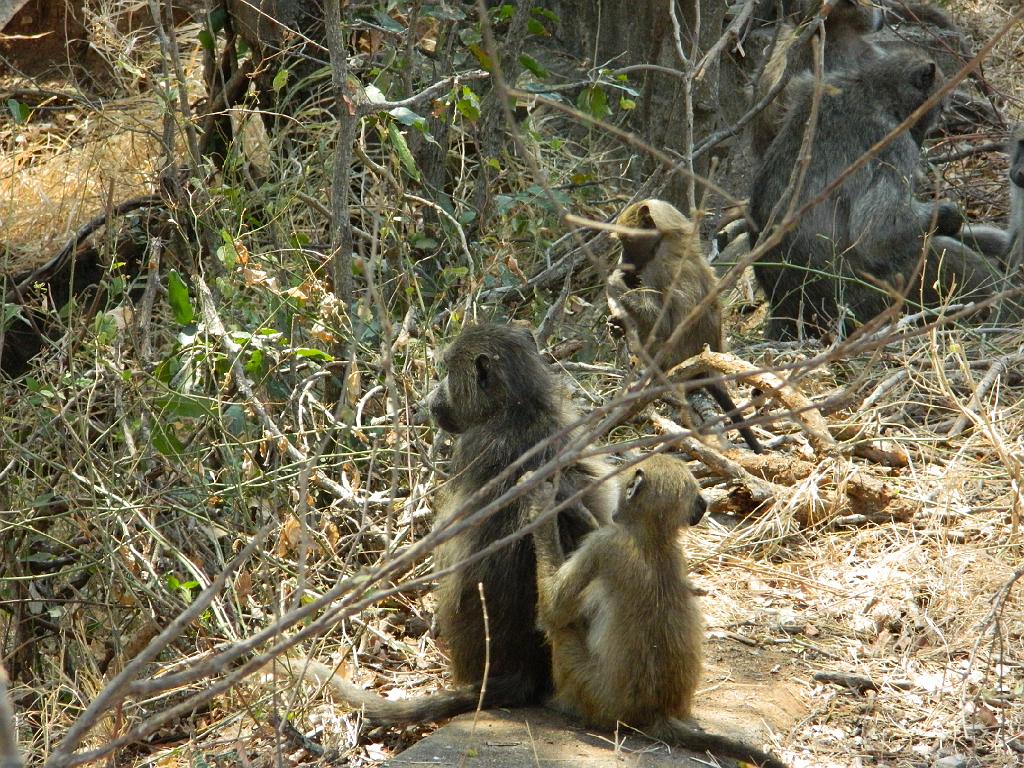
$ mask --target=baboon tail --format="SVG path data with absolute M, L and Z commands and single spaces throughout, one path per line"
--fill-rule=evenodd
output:
M 763 449 L 756 437 L 748 426 L 742 426 L 743 418 L 727 391 L 722 385 L 710 383 L 704 387 L 712 396 L 726 415 L 736 424 L 739 432 L 750 449 L 755 453 L 759 454 L 763 453 Z
M 643 732 L 657 739 L 698 752 L 708 752 L 716 756 L 721 756 L 767 768 L 789 768 L 778 757 L 739 740 L 706 731 L 694 724 L 673 718 L 669 718 L 651 729 L 644 729 Z
M 482 698 L 478 685 L 437 692 L 404 700 L 390 700 L 370 691 L 364 690 L 339 676 L 333 667 L 313 660 L 285 659 L 284 664 L 291 672 L 311 681 L 328 686 L 339 699 L 355 710 L 361 711 L 365 719 L 377 725 L 385 726 L 441 720 L 481 708 L 514 707 L 534 703 L 526 682 L 519 675 L 489 679 Z

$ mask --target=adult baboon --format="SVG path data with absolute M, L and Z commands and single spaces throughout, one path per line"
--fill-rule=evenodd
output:
M 824 40 L 823 63 L 826 72 L 863 62 L 880 54 L 880 50 L 866 36 L 879 29 L 881 24 L 881 13 L 873 4 L 856 0 L 826 0 L 830 6 L 824 21 Z M 819 0 L 804 0 L 794 6 L 786 16 L 764 70 L 754 101 L 758 101 L 782 79 L 788 66 L 793 76 L 813 70 L 813 49 L 811 38 L 799 45 L 800 29 L 798 23 L 812 18 L 822 9 L 823 3 Z M 790 98 L 788 85 L 751 122 L 751 149 L 756 160 L 762 158 L 781 127 Z
M 923 202 L 914 198 L 914 176 L 920 157 L 920 144 L 940 109 L 936 106 L 905 131 L 802 216 L 775 247 L 755 265 L 755 275 L 772 303 L 767 335 L 776 339 L 796 337 L 799 321 L 811 335 L 832 334 L 874 317 L 892 303 L 891 290 L 902 289 L 910 300 L 934 306 L 951 295 L 968 302 L 989 297 L 999 276 L 987 259 L 954 238 L 963 223 L 958 209 L 949 201 Z M 761 234 L 778 221 L 789 205 L 793 180 L 801 181 L 797 208 L 819 195 L 853 163 L 915 111 L 942 85 L 942 75 L 933 61 L 915 49 L 901 49 L 870 60 L 856 68 L 828 75 L 823 85 L 814 142 L 805 168 L 801 154 L 804 132 L 812 118 L 813 78 L 806 76 L 798 79 L 784 127 L 771 145 L 752 184 L 751 215 Z M 924 270 L 917 269 L 924 253 Z
M 1007 148 L 1010 162 L 1008 174 L 1008 183 L 1010 203 L 1010 212 L 1007 230 L 990 225 L 972 224 L 965 225 L 959 237 L 968 246 L 988 255 L 998 258 L 1005 267 L 1008 273 L 1016 273 L 1024 263 L 1024 193 L 1024 123 L 1013 129 Z
M 663 200 L 647 199 L 628 206 L 616 219 L 618 225 L 646 232 L 639 235 L 616 234 L 622 245 L 621 260 L 607 279 L 607 298 L 610 312 L 609 325 L 614 332 L 625 332 L 631 325 L 647 354 L 665 371 L 698 353 L 707 345 L 714 351 L 724 351 L 720 300 L 711 296 L 718 282 L 704 256 L 696 226 L 671 204 Z M 736 423 L 743 419 L 724 386 L 715 382 L 703 386 Z M 752 450 L 761 453 L 761 447 L 749 427 L 739 427 L 741 434 Z M 691 318 L 686 328 L 676 331 L 701 304 L 704 308 Z
M 1009 226 L 1009 230 L 1011 238 L 1011 246 L 1007 263 L 1007 270 L 1018 272 L 1024 265 L 1024 124 L 1019 124 L 1013 133 L 1009 151 L 1010 155 L 1009 183 L 1011 203 Z
M 534 446 L 544 446 L 508 476 L 489 487 L 474 505 L 483 507 L 513 487 L 527 473 L 554 458 L 575 436 L 568 428 L 578 418 L 537 349 L 532 335 L 524 329 L 494 324 L 467 327 L 448 348 L 443 359 L 448 372 L 427 401 L 436 424 L 455 437 L 448 482 L 441 488 L 436 513 L 438 525 L 461 511 L 468 501 Z M 485 659 L 490 662 L 483 708 L 521 706 L 545 702 L 552 689 L 550 648 L 536 621 L 536 560 L 532 537 L 524 536 L 484 558 L 442 578 L 437 594 L 437 620 L 449 650 L 453 676 L 462 688 L 402 701 L 391 701 L 361 689 L 333 674 L 333 670 L 318 662 L 290 662 L 289 667 L 330 685 L 341 699 L 363 711 L 364 717 L 375 723 L 388 724 L 436 720 L 476 708 L 484 675 Z M 558 534 L 571 551 L 594 528 L 610 521 L 618 491 L 615 478 L 600 482 L 611 470 L 603 460 L 587 459 L 566 464 L 559 472 L 555 498 L 559 502 L 585 490 L 580 499 L 557 514 Z M 536 503 L 535 494 L 524 494 L 442 545 L 434 554 L 438 567 L 451 566 L 525 526 Z M 480 587 L 487 605 L 488 630 L 485 634 Z
M 689 721 L 702 667 L 703 622 L 698 604 L 686 577 L 686 559 L 678 544 L 679 531 L 699 522 L 707 508 L 696 481 L 683 461 L 654 454 L 627 471 L 613 523 L 593 532 L 567 560 L 564 556 L 556 523 L 542 524 L 534 534 L 537 551 L 539 621 L 551 643 L 555 685 L 554 705 L 594 727 L 613 729 L 621 722 L 653 737 L 685 747 L 778 768 L 784 766 L 777 758 L 736 740 L 704 731 Z M 543 505 L 536 506 L 534 518 L 544 513 Z
M 544 448 L 487 493 L 481 505 L 503 494 L 524 474 L 551 460 L 574 436 L 566 430 L 578 417 L 541 357 L 528 330 L 498 325 L 479 325 L 465 329 L 444 354 L 447 375 L 430 400 L 431 413 L 438 426 L 456 436 L 447 484 L 437 514 L 439 523 L 458 511 L 467 500 L 533 447 L 543 443 Z M 509 706 L 539 702 L 550 690 L 550 651 L 536 625 L 535 557 L 531 538 L 526 537 L 443 580 L 438 593 L 437 621 L 449 647 L 455 680 L 478 684 L 483 678 L 486 644 L 478 585 L 482 583 L 489 610 L 490 641 L 488 690 L 506 690 L 492 699 L 495 705 Z M 570 550 L 594 527 L 609 520 L 615 507 L 615 481 L 596 482 L 610 472 L 604 460 L 591 459 L 568 464 L 559 474 L 558 499 L 564 499 L 583 489 L 588 489 L 581 501 L 558 515 L 559 528 Z M 447 543 L 436 556 L 443 565 L 454 563 L 522 527 L 528 521 L 529 498 L 519 498 L 493 516 Z

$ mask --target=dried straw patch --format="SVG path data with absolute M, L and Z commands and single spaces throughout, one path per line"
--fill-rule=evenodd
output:
M 909 467 L 894 471 L 856 460 L 821 460 L 821 473 L 792 488 L 793 495 L 745 531 L 712 524 L 690 533 L 689 548 L 696 581 L 710 596 L 702 600 L 710 631 L 734 631 L 788 654 L 792 664 L 774 671 L 775 678 L 797 683 L 809 715 L 782 739 L 793 765 L 850 766 L 858 755 L 888 766 L 919 766 L 949 753 L 969 756 L 975 766 L 1005 766 L 1019 758 L 1024 727 L 1024 605 L 1017 587 L 1004 595 L 1022 564 L 1021 530 L 1013 530 L 1024 506 L 1020 483 L 1024 456 L 1024 362 L 1021 333 L 985 334 L 951 330 L 911 339 L 872 359 L 871 378 L 859 390 L 867 396 L 887 387 L 870 407 L 832 416 L 831 423 L 849 421 L 869 427 L 909 455 Z M 781 542 L 787 508 L 822 494 L 817 481 L 836 483 L 845 461 L 846 471 L 868 472 L 898 486 L 901 496 L 920 503 L 920 511 L 911 521 L 876 524 L 825 518 L 815 529 L 794 530 Z M 813 678 L 819 672 L 838 672 L 871 680 L 876 689 L 859 693 Z M 992 365 L 1004 365 L 1003 373 L 982 397 L 974 395 Z M 960 434 L 951 431 L 960 413 L 970 412 L 969 426 Z M 815 379 L 820 396 L 829 392 L 828 376 Z M 843 366 L 855 371 L 860 360 Z
M 0 157 L 0 238 L 18 254 L 3 267 L 5 272 L 14 273 L 47 260 L 77 228 L 113 203 L 152 192 L 161 150 L 159 138 L 155 130 L 160 124 L 161 108 L 158 100 L 138 98 L 105 108 L 101 114 L 85 114 L 69 133 L 63 136 L 49 131 L 46 125 L 9 128 L 0 139 L 5 145 L 16 147 L 13 151 Z

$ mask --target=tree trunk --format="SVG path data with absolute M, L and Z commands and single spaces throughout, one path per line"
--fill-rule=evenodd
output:
M 615 69 L 636 64 L 649 64 L 679 72 L 679 77 L 660 71 L 630 72 L 630 83 L 640 91 L 637 108 L 632 112 L 628 127 L 653 147 L 683 156 L 686 152 L 686 117 L 684 105 L 684 65 L 678 54 L 668 0 L 558 0 L 554 6 L 561 19 L 561 36 L 568 51 L 579 57 L 593 58 L 592 65 Z M 722 93 L 723 69 L 717 60 L 710 63 L 703 75 L 695 84 L 693 96 L 695 141 L 711 133 L 723 120 L 741 113 L 746 98 L 737 88 L 730 88 L 727 96 Z M 718 40 L 723 31 L 727 0 L 699 0 L 699 4 L 676 1 L 676 15 L 681 27 L 680 41 L 684 52 L 690 55 L 699 10 L 698 58 Z M 686 208 L 686 179 L 676 174 L 665 195 L 682 209 Z M 709 158 L 705 155 L 694 170 L 706 174 Z M 657 163 L 647 158 L 642 169 L 649 172 Z M 724 78 L 730 83 L 735 75 Z

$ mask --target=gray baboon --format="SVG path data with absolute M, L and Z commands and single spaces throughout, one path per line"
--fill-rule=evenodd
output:
M 698 522 L 707 508 L 696 481 L 684 463 L 666 456 L 651 455 L 627 471 L 612 524 L 594 531 L 567 560 L 563 553 L 556 523 L 542 524 L 534 533 L 537 557 L 540 624 L 551 643 L 555 686 L 554 705 L 596 727 L 613 730 L 620 722 L 670 743 L 776 768 L 784 768 L 780 759 L 733 739 L 703 731 L 691 721 L 694 696 L 701 677 L 703 628 L 701 611 L 687 579 L 685 557 L 678 544 L 679 531 Z M 544 505 L 537 505 L 533 517 L 543 514 Z
M 1024 124 L 1020 124 L 1015 128 L 1010 145 L 1010 167 L 1009 172 L 1011 204 L 1009 226 L 1011 241 L 1010 255 L 1007 259 L 1007 270 L 1018 271 L 1024 266 Z
M 1007 229 L 986 225 L 975 224 L 965 225 L 959 236 L 965 244 L 974 249 L 999 259 L 1010 273 L 1016 272 L 1024 262 L 1024 186 L 1024 123 L 1017 126 L 1011 134 L 1007 149 L 1010 162 L 1008 176 L 1009 184 L 1010 212 Z
M 545 702 L 552 689 L 550 649 L 536 619 L 536 561 L 532 537 L 525 536 L 478 561 L 442 578 L 437 594 L 438 625 L 449 650 L 454 680 L 465 687 L 401 701 L 386 700 L 337 677 L 330 668 L 317 662 L 289 663 L 290 668 L 329 684 L 346 703 L 363 710 L 364 717 L 380 725 L 435 720 L 477 708 L 486 658 L 490 660 L 483 708 L 521 706 Z M 551 460 L 575 436 L 567 428 L 578 418 L 537 349 L 532 335 L 525 329 L 492 324 L 467 327 L 443 355 L 447 374 L 427 401 L 436 424 L 456 437 L 447 482 L 441 489 L 436 515 L 438 524 L 459 511 L 467 501 L 536 445 L 544 446 L 512 473 L 487 489 L 477 503 L 482 507 L 512 488 L 524 475 Z M 611 520 L 618 488 L 614 479 L 599 483 L 611 470 L 602 459 L 585 459 L 566 465 L 559 473 L 555 500 L 559 502 L 585 490 L 581 498 L 557 514 L 558 534 L 569 550 L 575 548 L 592 529 Z M 441 568 L 454 564 L 524 527 L 537 500 L 526 493 L 441 546 L 435 556 Z M 478 584 L 482 586 L 487 609 L 489 632 L 485 631 Z
M 843 68 L 879 55 L 880 51 L 866 36 L 880 28 L 881 14 L 877 8 L 860 0 L 831 0 L 824 22 L 825 36 L 823 63 L 826 72 Z M 813 48 L 810 40 L 798 45 L 800 29 L 797 23 L 811 18 L 823 8 L 821 0 L 804 0 L 795 6 L 784 20 L 761 79 L 761 84 L 754 101 L 758 101 L 782 79 L 788 66 L 793 76 L 813 70 Z M 790 97 L 788 86 L 751 121 L 751 149 L 756 159 L 762 158 L 782 124 Z
M 616 218 L 616 224 L 636 230 L 646 230 L 644 235 L 616 235 L 623 246 L 620 261 L 607 280 L 607 298 L 610 312 L 609 325 L 614 334 L 632 325 L 649 356 L 657 360 L 662 370 L 666 371 L 701 351 L 706 344 L 713 351 L 724 351 L 720 300 L 710 297 L 718 282 L 703 254 L 696 226 L 675 207 L 663 200 L 647 199 L 630 205 Z M 712 382 L 704 386 L 727 415 L 738 423 L 743 419 L 724 386 Z M 742 426 L 738 429 L 751 449 L 759 453 L 763 450 L 749 427 Z M 703 303 L 705 308 L 679 333 L 675 333 L 690 313 Z
M 922 202 L 913 197 L 914 175 L 920 159 L 920 144 L 939 111 L 937 106 L 906 130 L 801 217 L 781 241 L 755 265 L 755 275 L 770 300 L 771 315 L 766 335 L 778 339 L 796 336 L 800 321 L 812 335 L 832 334 L 874 317 L 891 303 L 892 290 L 902 289 L 910 300 L 934 306 L 950 295 L 969 302 L 991 296 L 998 274 L 989 261 L 954 238 L 963 223 L 957 207 L 948 201 Z M 919 107 L 942 85 L 942 75 L 932 60 L 914 49 L 901 49 L 867 61 L 862 66 L 828 75 L 824 81 L 814 142 L 799 192 L 798 207 L 818 196 L 852 164 Z M 752 185 L 751 215 L 760 233 L 776 222 L 790 202 L 792 180 L 804 171 L 801 149 L 805 129 L 812 119 L 813 77 L 798 80 L 784 127 L 770 147 Z M 924 253 L 924 270 L 917 269 Z

